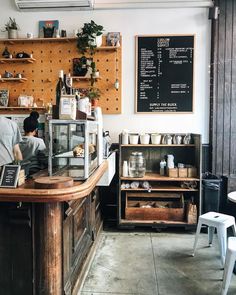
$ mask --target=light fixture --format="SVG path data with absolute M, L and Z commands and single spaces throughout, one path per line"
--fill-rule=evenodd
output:
M 114 85 L 115 89 L 118 90 L 120 85 L 119 86 L 118 71 L 118 60 L 117 51 L 116 49 L 115 64 L 115 71 L 116 79 Z

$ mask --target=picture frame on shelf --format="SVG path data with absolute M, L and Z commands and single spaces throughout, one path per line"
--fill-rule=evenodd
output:
M 7 89 L 0 89 L 0 107 L 6 107 L 8 106 L 9 96 L 9 90 Z
M 107 46 L 120 46 L 120 32 L 108 32 L 107 36 L 106 41 Z
M 55 38 L 59 29 L 59 21 L 57 20 L 45 20 L 43 21 L 39 21 L 39 38 Z

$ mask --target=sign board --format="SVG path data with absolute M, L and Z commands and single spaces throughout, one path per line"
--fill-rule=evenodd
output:
M 173 112 L 189 113 L 193 112 L 193 78 L 194 56 L 194 35 L 176 35 L 172 36 L 136 36 L 136 113 L 152 113 Z
M 0 187 L 2 187 L 15 188 L 17 184 L 17 180 L 18 180 L 20 169 L 20 165 L 5 165 L 4 167 L 3 165 L 2 171 L 0 183 Z

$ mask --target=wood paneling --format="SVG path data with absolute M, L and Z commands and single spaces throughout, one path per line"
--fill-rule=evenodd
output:
M 212 20 L 212 38 L 211 61 L 211 95 L 210 99 L 211 103 L 210 126 L 210 142 L 212 146 L 212 156 L 211 160 L 212 164 L 212 171 L 214 174 L 228 176 L 229 181 L 228 190 L 231 191 L 236 189 L 236 150 L 235 146 L 236 138 L 236 115 L 236 63 L 235 59 L 236 51 L 236 2 L 232 0 L 219 0 L 214 2 L 220 9 L 220 13 L 217 20 Z

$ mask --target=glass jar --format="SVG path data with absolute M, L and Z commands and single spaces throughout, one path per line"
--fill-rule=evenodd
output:
M 142 152 L 132 152 L 129 158 L 129 175 L 130 177 L 134 177 L 139 178 L 144 177 L 146 170 L 146 162 Z

